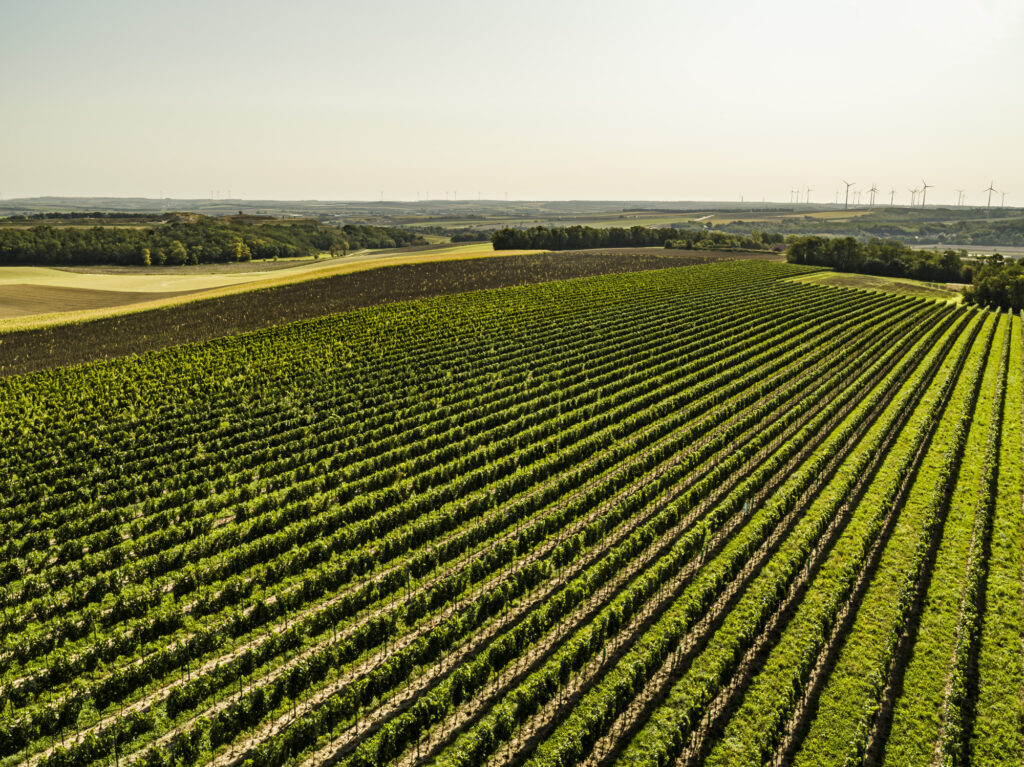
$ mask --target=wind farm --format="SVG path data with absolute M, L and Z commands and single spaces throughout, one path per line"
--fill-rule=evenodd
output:
M 837 206 L 841 204 L 843 209 L 866 207 L 875 208 L 880 190 L 875 181 L 865 190 L 856 189 L 858 182 L 843 180 L 844 192 L 836 191 L 835 202 Z M 922 179 L 919 186 L 906 187 L 909 197 L 908 207 L 929 207 L 927 196 L 929 190 L 943 189 Z M 966 188 L 956 188 L 949 186 L 945 188 L 951 194 L 945 202 L 932 202 L 931 207 L 941 207 L 949 205 L 963 208 L 966 204 Z M 986 204 L 982 207 L 991 208 L 993 195 L 1000 194 L 998 208 L 1006 208 L 1008 192 L 994 187 L 994 181 L 990 181 L 990 185 L 980 192 L 988 195 Z M 805 185 L 790 190 L 789 200 L 791 204 L 811 204 L 810 196 L 811 188 Z M 896 187 L 891 187 L 889 194 L 888 207 L 896 207 Z M 862 207 L 861 200 L 862 191 L 867 193 L 867 201 Z

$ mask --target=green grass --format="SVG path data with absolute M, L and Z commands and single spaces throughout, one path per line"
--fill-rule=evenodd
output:
M 909 296 L 944 300 L 958 303 L 963 299 L 959 289 L 948 287 L 944 284 L 925 282 L 908 279 L 830 271 L 823 271 L 801 276 L 793 279 L 810 284 L 886 292 Z

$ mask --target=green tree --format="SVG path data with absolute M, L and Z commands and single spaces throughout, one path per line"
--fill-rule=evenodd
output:
M 245 241 L 240 238 L 236 241 L 234 253 L 235 261 L 251 261 L 251 252 Z
M 181 265 L 185 264 L 188 257 L 188 253 L 184 245 L 178 240 L 172 240 L 168 248 L 166 257 L 169 265 Z

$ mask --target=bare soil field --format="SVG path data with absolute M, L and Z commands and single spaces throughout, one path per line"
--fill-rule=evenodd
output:
M 191 291 L 166 292 L 160 293 L 95 290 L 57 286 L 22 284 L 0 285 L 0 319 L 28 316 L 53 311 L 55 306 L 67 311 L 73 311 L 121 306 L 159 299 L 186 295 Z
M 317 259 L 305 258 L 281 259 L 276 261 L 270 260 L 167 266 L 97 265 L 67 266 L 54 267 L 62 271 L 83 274 L 100 274 L 133 275 L 143 274 L 156 275 L 201 274 L 232 274 L 271 271 L 275 271 L 313 264 Z M 335 260 L 332 258 L 321 258 L 319 263 L 326 263 Z M 335 258 L 344 258 L 342 255 Z

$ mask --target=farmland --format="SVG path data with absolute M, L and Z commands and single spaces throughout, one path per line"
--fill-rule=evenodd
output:
M 533 251 L 508 251 L 497 255 L 488 242 L 453 247 L 362 251 L 346 256 L 319 260 L 295 258 L 278 261 L 246 262 L 168 267 L 115 266 L 57 267 L 0 267 L 0 328 L 29 327 L 107 316 L 127 310 L 150 309 L 214 297 L 340 275 L 387 266 L 523 254 Z
M 252 332 L 165 348 L 141 344 L 135 356 L 58 368 L 76 360 L 32 358 L 37 372 L 0 379 L 0 600 L 0 767 L 11 765 L 346 765 L 508 765 L 1019 764 L 1022 754 L 1022 337 L 1020 317 L 922 296 L 832 286 L 799 279 L 817 268 L 753 259 L 666 268 L 505 287 L 466 279 L 465 292 L 380 305 L 340 304 L 331 316 L 297 317 L 292 293 Z M 419 297 L 420 275 L 389 301 Z M 125 350 L 94 343 L 95 356 Z
M 952 286 L 942 283 L 935 283 L 909 279 L 846 272 L 820 271 L 794 278 L 813 284 L 881 291 L 940 300 L 958 301 L 963 297 L 959 286 Z
M 638 249 L 584 253 L 500 255 L 474 250 L 480 246 L 470 246 L 471 256 L 462 247 L 449 254 L 402 254 L 341 263 L 314 274 L 306 273 L 204 293 L 200 297 L 178 296 L 173 304 L 146 308 L 124 307 L 95 316 L 92 312 L 66 312 L 0 321 L 0 376 L 149 351 L 172 345 L 203 340 L 382 303 L 560 279 L 690 265 L 738 255 Z

